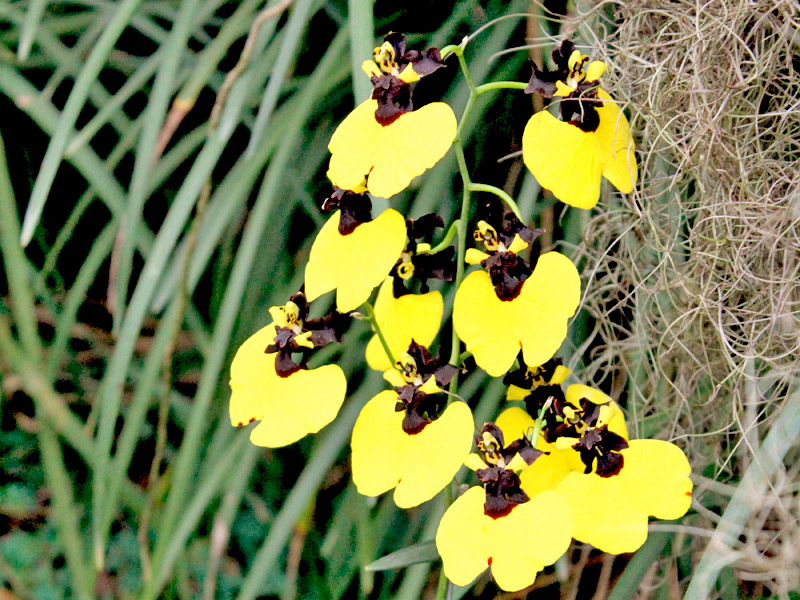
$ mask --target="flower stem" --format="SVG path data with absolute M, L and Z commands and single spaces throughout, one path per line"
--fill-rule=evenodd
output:
M 475 93 L 479 95 L 492 90 L 503 89 L 520 89 L 524 90 L 528 84 L 523 82 L 511 81 L 497 81 L 480 85 L 475 88 Z
M 420 254 L 434 255 L 440 252 L 449 246 L 455 236 L 459 224 L 459 220 L 452 223 L 445 236 L 436 246 L 427 251 L 417 252 Z
M 476 87 L 474 83 L 470 72 L 468 68 L 465 60 L 463 54 L 463 48 L 460 46 L 455 47 L 452 52 L 457 56 L 460 66 L 470 90 L 470 97 L 476 94 Z
M 511 197 L 511 196 L 501 189 L 491 185 L 475 183 L 470 183 L 469 185 L 470 191 L 483 192 L 488 192 L 494 194 L 504 201 L 520 221 L 524 221 L 520 211 L 515 201 Z
M 463 56 L 463 47 L 457 46 L 452 48 L 452 52 L 456 54 L 470 92 L 464 111 L 461 117 L 453 144 L 463 185 L 462 204 L 459 219 L 454 223 L 458 238 L 455 287 L 457 291 L 464 279 L 467 230 L 471 197 L 471 181 L 464 153 L 463 142 L 464 130 L 478 94 L 465 60 Z M 460 349 L 461 343 L 460 339 L 453 325 L 452 336 L 450 363 L 457 367 L 461 364 L 462 356 Z M 452 585 L 447 578 L 442 567 L 439 577 L 436 600 L 447 600 L 452 589 Z M 458 390 L 458 371 L 449 383 L 449 391 L 451 397 L 456 395 Z M 448 496 L 445 500 L 445 508 L 452 503 L 452 494 L 448 492 Z
M 552 396 L 547 399 L 547 400 L 543 406 L 540 410 L 532 431 L 530 437 L 529 435 L 529 440 L 535 448 L 537 443 L 542 426 L 545 415 L 549 409 L 553 400 Z
M 366 300 L 363 305 L 365 311 L 373 328 L 374 329 L 383 348 L 393 368 L 396 363 L 385 337 L 377 321 L 376 315 L 373 306 Z

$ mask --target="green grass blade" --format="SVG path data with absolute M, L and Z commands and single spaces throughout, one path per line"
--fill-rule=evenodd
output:
M 380 558 L 365 566 L 364 568 L 369 571 L 377 571 L 404 568 L 414 564 L 439 560 L 439 556 L 434 540 L 418 543 L 393 552 Z
M 249 568 L 247 575 L 237 596 L 236 600 L 253 600 L 259 595 L 259 587 L 268 572 L 273 569 L 292 531 L 294 524 L 301 514 L 311 497 L 315 494 L 323 479 L 343 447 L 349 440 L 351 431 L 357 417 L 372 391 L 373 387 L 380 385 L 380 379 L 375 373 L 371 373 L 367 384 L 361 388 L 355 396 L 349 399 L 334 422 L 324 429 L 310 459 L 297 482 L 286 498 L 279 513 L 271 525 L 268 535 Z
M 246 152 L 247 157 L 251 157 L 259 146 L 284 84 L 288 73 L 295 59 L 313 8 L 318 4 L 318 0 L 298 0 L 292 7 L 290 16 L 286 26 L 284 36 L 276 62 L 270 74 L 270 79 L 261 101 Z
M 36 180 L 23 222 L 20 240 L 24 246 L 29 242 L 38 223 L 54 179 L 70 134 L 92 86 L 122 32 L 129 23 L 141 0 L 123 0 L 90 54 L 74 85 L 45 154 L 42 165 Z
M 348 0 L 348 25 L 350 33 L 350 52 L 353 88 L 355 102 L 357 106 L 372 94 L 372 86 L 368 77 L 363 73 L 361 66 L 364 60 L 368 60 L 372 55 L 374 44 L 373 0 Z
M 207 424 L 206 414 L 211 400 L 218 384 L 218 377 L 225 359 L 234 325 L 240 313 L 241 300 L 248 283 L 253 262 L 261 246 L 263 232 L 281 190 L 287 168 L 294 155 L 295 148 L 289 143 L 285 143 L 271 163 L 257 200 L 247 224 L 217 320 L 209 360 L 205 363 L 193 406 L 193 411 L 176 462 L 175 477 L 165 509 L 164 526 L 154 554 L 154 563 L 158 563 L 170 533 L 169 528 L 176 522 L 191 486 L 203 431 Z M 339 34 L 329 49 L 326 59 L 316 71 L 317 78 L 304 89 L 302 109 L 293 115 L 294 123 L 288 128 L 299 130 L 313 107 L 321 81 L 333 67 L 344 49 L 344 36 Z
M 41 354 L 41 344 L 38 331 L 38 320 L 36 316 L 30 276 L 32 270 L 23 250 L 17 242 L 19 238 L 19 224 L 16 201 L 9 175 L 3 139 L 0 136 L 0 243 L 5 271 L 12 303 L 11 309 L 14 316 L 20 339 L 26 351 L 35 362 Z
M 51 377 L 55 377 L 56 372 L 65 356 L 73 327 L 77 321 L 77 315 L 81 305 L 85 302 L 89 288 L 94 282 L 98 272 L 105 260 L 111 252 L 116 231 L 116 224 L 112 222 L 99 234 L 93 243 L 90 251 L 82 263 L 79 273 L 69 289 L 61 311 L 58 315 L 52 344 L 48 347 L 47 360 L 47 372 Z
M 39 439 L 47 484 L 51 492 L 53 520 L 59 535 L 58 540 L 63 545 L 67 566 L 71 575 L 73 593 L 79 598 L 87 600 L 94 598 L 94 575 L 86 559 L 85 539 L 81 534 L 78 510 L 74 502 L 74 494 L 71 481 L 64 462 L 58 440 L 49 423 L 44 419 L 39 419 Z
M 24 62 L 28 59 L 37 31 L 40 27 L 43 14 L 47 4 L 47 0 L 31 0 L 26 12 L 21 32 L 17 53 L 17 57 L 20 62 Z
M 730 550 L 736 545 L 742 531 L 750 516 L 761 507 L 761 503 L 753 501 L 765 493 L 769 481 L 779 468 L 783 469 L 783 460 L 789 450 L 800 441 L 800 391 L 795 391 L 792 395 L 785 399 L 781 414 L 775 420 L 761 447 L 754 454 L 754 460 L 747 469 L 728 506 L 725 510 L 699 563 L 695 569 L 690 583 L 685 595 L 685 600 L 704 600 L 710 597 L 712 589 L 722 569 L 736 559 L 736 554 Z
M 659 532 L 650 533 L 645 543 L 635 554 L 623 571 L 610 593 L 607 600 L 628 600 L 635 597 L 640 585 L 651 565 L 657 561 L 675 533 L 659 531 Z
M 204 515 L 210 502 L 222 493 L 222 483 L 229 479 L 247 481 L 255 459 L 261 450 L 249 443 L 249 436 L 240 431 L 232 445 L 228 447 L 223 456 L 204 480 L 200 481 L 190 502 L 182 514 L 179 524 L 158 563 L 158 570 L 155 577 L 155 590 L 162 590 L 172 570 L 191 535 Z M 229 427 L 228 423 L 222 422 L 221 427 Z

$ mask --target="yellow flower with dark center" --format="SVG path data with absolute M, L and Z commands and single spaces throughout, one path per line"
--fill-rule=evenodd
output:
M 337 311 L 346 312 L 354 310 L 368 299 L 373 289 L 383 281 L 394 266 L 403 249 L 406 239 L 406 225 L 403 216 L 393 209 L 386 209 L 377 219 L 369 220 L 369 210 L 353 215 L 345 202 L 357 202 L 351 197 L 348 201 L 342 200 L 342 208 L 331 216 L 315 239 L 305 271 L 305 292 L 310 301 L 333 289 L 337 290 Z M 370 202 L 367 196 L 359 196 L 363 202 Z
M 509 384 L 506 396 L 506 400 L 525 400 L 533 391 L 543 387 L 560 389 L 561 385 L 571 373 L 570 369 L 561 364 L 562 358 L 553 358 L 538 366 L 532 367 L 522 364 L 519 369 L 511 373 L 504 379 L 504 383 Z
M 677 519 L 687 512 L 691 504 L 690 465 L 684 453 L 676 445 L 660 440 L 641 439 L 628 441 L 628 447 L 619 452 L 625 461 L 618 475 L 603 477 L 594 472 L 588 474 L 578 471 L 569 472 L 556 488 L 570 506 L 575 524 L 573 535 L 577 540 L 590 544 L 603 551 L 616 554 L 636 551 L 647 538 L 648 515 L 663 519 Z
M 549 98 L 558 97 L 560 120 L 545 110 L 536 113 L 529 121 L 523 133 L 523 160 L 542 186 L 550 191 L 561 201 L 580 208 L 592 208 L 599 200 L 601 177 L 605 177 L 618 189 L 624 193 L 631 193 L 638 177 L 638 168 L 634 152 L 634 145 L 627 119 L 613 100 L 599 85 L 598 81 L 607 66 L 598 60 L 587 64 L 589 59 L 565 41 L 552 55 L 559 69 L 544 74 L 534 67 L 534 74 L 526 91 L 536 91 Z
M 258 331 L 244 342 L 235 355 L 231 368 L 231 384 L 230 416 L 233 426 L 241 426 L 256 420 L 262 421 L 251 432 L 250 439 L 256 446 L 281 447 L 292 443 L 310 433 L 316 433 L 335 418 L 345 397 L 346 381 L 343 371 L 337 365 L 327 365 L 308 370 L 300 369 L 283 378 L 276 371 L 276 353 L 265 353 L 276 337 L 276 324 L 272 323 Z
M 447 103 L 433 102 L 413 111 L 402 114 L 389 125 L 383 126 L 374 118 L 379 102 L 369 98 L 354 109 L 337 128 L 332 137 L 328 147 L 332 155 L 327 175 L 333 184 L 344 189 L 354 189 L 366 180 L 366 186 L 371 194 L 388 198 L 404 190 L 414 178 L 433 166 L 444 156 L 454 140 L 457 126 L 455 115 Z
M 477 364 L 492 376 L 497 377 L 509 370 L 521 349 L 526 365 L 540 365 L 552 357 L 566 337 L 567 321 L 574 313 L 580 301 L 580 278 L 576 268 L 568 258 L 556 252 L 549 252 L 540 256 L 531 275 L 523 281 L 516 296 L 509 300 L 501 300 L 498 296 L 489 274 L 484 271 L 475 271 L 466 277 L 457 291 L 453 311 L 453 321 L 456 331 L 474 357 Z
M 531 497 L 519 490 L 519 479 L 513 471 L 526 466 L 527 461 L 521 458 L 522 452 L 530 452 L 531 448 L 520 440 L 503 447 L 503 434 L 498 427 L 486 424 L 477 444 L 485 459 L 472 454 L 466 464 L 476 470 L 484 485 L 471 487 L 449 507 L 442 518 L 436 536 L 436 545 L 443 562 L 444 571 L 449 580 L 458 585 L 467 585 L 489 566 L 499 588 L 508 591 L 517 591 L 532 584 L 538 572 L 546 566 L 554 563 L 570 546 L 572 525 L 570 512 L 559 494 L 551 489 Z
M 382 284 L 375 302 L 375 315 L 381 331 L 393 356 L 397 357 L 407 350 L 412 340 L 423 346 L 428 346 L 434 339 L 439 329 L 443 312 L 443 300 L 440 292 L 434 291 L 423 294 L 404 294 L 396 298 L 393 292 L 393 278 L 389 277 Z M 373 335 L 366 349 L 366 359 L 372 369 L 384 371 L 389 370 L 392 366 L 377 335 Z
M 588 428 L 585 422 L 578 429 L 583 437 L 563 436 L 550 445 L 540 436 L 536 448 L 548 452 L 520 473 L 521 488 L 532 497 L 546 490 L 554 490 L 561 494 L 570 507 L 574 525 L 573 537 L 604 551 L 614 553 L 633 552 L 643 544 L 647 535 L 648 515 L 663 519 L 675 519 L 684 515 L 691 504 L 690 466 L 683 452 L 673 444 L 658 440 L 628 440 L 623 414 L 616 403 L 600 391 L 585 385 L 573 385 L 568 388 L 566 396 L 571 406 L 580 407 L 582 415 L 592 413 L 598 419 Z M 497 423 L 512 435 L 522 434 L 533 429 L 534 421 L 521 407 L 511 407 L 498 416 Z M 577 450 L 585 450 L 592 433 L 598 443 L 596 447 L 601 456 L 583 455 Z M 615 435 L 625 441 L 614 449 L 601 442 L 608 434 L 613 444 Z M 603 465 L 620 467 L 602 475 Z M 591 459 L 588 472 L 585 459 Z
M 328 175 L 333 184 L 343 189 L 354 190 L 364 184 L 373 195 L 389 198 L 405 189 L 413 178 L 430 168 L 444 156 L 455 137 L 457 126 L 455 115 L 447 103 L 435 102 L 414 111 L 410 84 L 445 66 L 436 47 L 423 51 L 407 50 L 405 35 L 390 32 L 382 45 L 373 51 L 374 61 L 365 61 L 362 67 L 374 86 L 372 97 L 355 108 L 337 128 L 329 144 L 332 155 Z
M 412 344 L 410 352 L 402 357 L 399 365 L 402 371 L 390 370 L 384 375 L 394 387 L 394 391 L 384 391 L 372 398 L 362 410 L 354 426 L 351 444 L 352 450 L 352 477 L 360 494 L 376 496 L 394 488 L 394 501 L 401 509 L 415 506 L 432 498 L 452 480 L 469 452 L 474 426 L 471 411 L 465 402 L 455 401 L 441 411 L 446 398 L 438 385 L 445 385 L 455 370 L 442 367 L 417 345 Z

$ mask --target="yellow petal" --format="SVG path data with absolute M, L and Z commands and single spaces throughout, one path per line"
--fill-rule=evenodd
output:
M 399 74 L 399 79 L 406 83 L 413 83 L 420 80 L 420 77 L 414 69 L 412 63 L 408 63 L 404 69 Z
M 519 297 L 510 303 L 515 308 L 513 313 L 515 329 L 520 337 L 524 362 L 530 366 L 539 366 L 551 358 L 556 352 L 566 336 L 567 321 L 575 312 L 580 301 L 580 276 L 574 264 L 565 256 L 556 252 L 549 252 L 540 256 L 532 275 L 524 283 Z
M 556 92 L 553 93 L 554 96 L 559 97 L 567 97 L 574 92 L 574 88 L 569 86 L 562 81 L 559 80 L 555 82 L 556 86 Z
M 550 384 L 555 385 L 561 385 L 571 373 L 570 369 L 562 365 L 557 365 L 554 371 L 553 375 L 550 380 Z
M 605 101 L 603 106 L 597 109 L 600 121 L 598 128 L 595 133 L 602 167 L 602 174 L 618 189 L 624 193 L 631 193 L 638 178 L 638 168 L 634 150 L 634 144 L 627 119 L 618 106 L 604 90 L 598 89 L 598 96 Z
M 388 277 L 382 284 L 375 303 L 375 313 L 377 321 L 393 357 L 398 358 L 402 353 L 407 352 L 412 339 L 426 347 L 433 341 L 439 329 L 443 312 L 443 300 L 440 292 L 434 291 L 423 294 L 407 294 L 395 299 L 392 290 L 392 278 Z M 372 369 L 385 371 L 393 367 L 377 335 L 373 335 L 366 349 L 366 359 Z
M 374 115 L 378 101 L 370 99 L 358 106 L 339 126 L 332 137 L 328 147 L 332 154 L 328 176 L 335 185 L 344 189 L 351 189 L 368 174 L 368 188 L 372 194 L 383 197 L 389 197 L 405 189 L 413 179 L 438 162 L 448 150 L 455 136 L 457 123 L 452 109 L 444 103 L 436 102 L 402 115 L 390 125 L 382 126 L 375 120 Z
M 401 387 L 407 384 L 405 379 L 401 373 L 397 369 L 393 368 L 385 371 L 383 375 L 384 380 L 388 382 L 392 387 Z
M 357 419 L 352 435 L 352 475 L 358 491 L 366 496 L 375 496 L 396 487 L 394 497 L 396 504 L 403 508 L 415 506 L 430 499 L 452 480 L 471 448 L 474 425 L 470 408 L 463 402 L 453 402 L 437 420 L 429 424 L 418 434 L 410 435 L 401 430 L 405 411 L 395 412 L 396 392 L 383 391 L 368 402 Z
M 615 554 L 636 551 L 647 538 L 648 515 L 666 519 L 674 519 L 684 515 L 690 506 L 692 485 L 689 477 L 690 469 L 688 461 L 682 451 L 673 444 L 657 440 L 631 440 L 629 448 L 623 450 L 624 464 L 619 474 L 605 479 L 593 473 L 587 475 L 574 471 L 568 474 L 556 489 L 566 498 L 571 508 L 575 525 L 573 536 L 580 541 L 592 544 L 598 549 Z
M 610 431 L 622 436 L 627 440 L 628 434 L 624 414 L 618 404 L 603 392 L 595 388 L 581 384 L 573 384 L 568 387 L 565 396 L 566 401 L 575 406 L 580 406 L 581 399 L 588 399 L 592 404 L 602 405 L 596 426 L 608 425 Z
M 517 591 L 532 584 L 538 571 L 556 561 L 567 549 L 570 543 L 572 526 L 570 514 L 563 501 L 556 492 L 547 491 L 525 503 L 514 507 L 508 515 L 494 519 L 484 514 L 485 493 L 481 487 L 476 486 L 469 489 L 448 508 L 440 522 L 436 537 L 437 550 L 442 558 L 444 571 L 449 580 L 458 585 L 467 585 L 490 565 L 498 586 L 507 591 Z
M 335 418 L 345 397 L 346 380 L 341 369 L 335 365 L 327 365 L 311 370 L 301 370 L 285 378 L 278 376 L 275 370 L 275 354 L 267 354 L 263 351 L 272 343 L 275 336 L 275 326 L 271 324 L 257 332 L 242 344 L 235 356 L 231 368 L 231 387 L 230 416 L 233 425 L 242 425 L 257 419 L 262 421 L 251 433 L 251 441 L 258 446 L 278 447 L 293 443 L 309 433 L 315 433 Z
M 496 418 L 495 423 L 502 431 L 504 439 L 506 445 L 515 440 L 524 437 L 530 429 L 534 427 L 535 421 L 525 410 L 520 407 L 511 407 L 506 409 Z
M 354 310 L 369 298 L 373 288 L 383 281 L 400 256 L 406 241 L 406 227 L 404 218 L 396 210 L 388 209 L 375 219 L 360 225 L 349 235 L 340 235 L 338 229 L 340 212 L 336 211 L 326 223 L 314 241 L 305 273 L 305 292 L 309 302 L 332 289 L 337 288 L 337 310 L 342 313 Z
M 474 248 L 470 248 L 466 250 L 465 261 L 467 264 L 474 265 L 478 264 L 482 261 L 490 257 L 490 255 L 484 252 L 478 250 Z
M 527 248 L 529 244 L 522 239 L 519 234 L 515 234 L 512 240 L 512 242 L 507 251 L 517 254 Z
M 457 291 L 453 311 L 454 327 L 481 368 L 494 377 L 500 376 L 511 367 L 521 348 L 525 362 L 530 366 L 541 365 L 554 355 L 566 336 L 567 320 L 574 314 L 580 299 L 580 279 L 576 267 L 564 256 L 554 251 L 540 256 L 533 274 L 523 284 L 519 295 L 511 301 L 502 301 L 498 299 L 488 274 L 484 271 L 475 271 L 466 277 Z
M 419 390 L 427 395 L 438 393 L 442 392 L 442 389 L 438 387 L 435 377 L 431 376 L 420 386 Z
M 539 456 L 533 464 L 529 466 L 520 473 L 521 487 L 531 498 L 546 490 L 555 490 L 560 482 L 576 467 L 582 469 L 583 465 L 577 452 L 571 449 L 565 450 L 557 450 L 551 446 L 546 450 L 550 453 Z M 545 444 L 537 444 L 537 448 L 544 449 Z M 570 455 L 574 455 L 574 461 Z
M 544 109 L 533 115 L 526 126 L 522 137 L 523 151 L 523 160 L 542 187 L 550 190 L 556 198 L 570 205 L 585 209 L 592 208 L 599 200 L 602 165 L 594 133 L 587 133 L 575 126 L 559 120 Z
M 379 77 L 383 74 L 377 64 L 372 60 L 364 60 L 362 63 L 362 70 L 369 78 L 374 76 Z
M 534 581 L 537 573 L 546 566 L 552 564 L 567 551 L 572 537 L 572 521 L 570 513 L 564 501 L 557 492 L 551 490 L 542 492 L 527 502 L 515 507 L 509 515 L 493 520 L 489 517 L 484 518 L 493 521 L 491 533 L 493 543 L 491 569 L 498 586 L 505 591 L 517 591 L 531 585 Z
M 476 471 L 480 469 L 485 469 L 489 467 L 481 458 L 478 454 L 474 453 L 470 453 L 465 460 L 464 463 L 470 470 Z
M 600 61 L 592 61 L 588 66 L 586 70 L 586 81 L 596 81 L 607 71 L 607 66 L 604 62 Z
M 436 535 L 437 550 L 442 558 L 445 575 L 454 584 L 464 586 L 470 583 L 489 566 L 488 561 L 489 556 L 488 547 L 489 543 L 486 518 L 484 511 L 485 494 L 482 487 L 474 486 L 469 489 L 454 502 L 446 511 L 439 524 Z
M 514 385 L 510 385 L 507 391 L 506 399 L 510 401 L 524 401 L 527 396 L 530 395 L 530 390 Z
M 501 302 L 497 297 L 488 274 L 481 269 L 470 274 L 463 280 L 456 293 L 453 311 L 453 323 L 458 334 L 474 357 L 478 365 L 494 377 L 501 376 L 511 367 L 520 349 L 519 338 L 513 328 L 511 302 Z

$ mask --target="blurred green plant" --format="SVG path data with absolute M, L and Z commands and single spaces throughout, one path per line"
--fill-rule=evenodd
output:
M 353 342 L 331 357 L 351 375 L 347 402 L 337 419 L 318 436 L 286 449 L 267 451 L 250 446 L 246 433 L 231 429 L 227 416 L 227 374 L 233 348 L 269 320 L 267 308 L 297 290 L 312 236 L 323 222 L 317 207 L 328 157 L 326 145 L 338 121 L 370 91 L 359 66 L 382 34 L 393 29 L 409 32 L 414 45 L 446 45 L 498 18 L 466 52 L 475 80 L 528 79 L 527 53 L 496 54 L 523 44 L 530 22 L 549 34 L 557 31 L 550 14 L 523 1 L 468 0 L 406 6 L 365 0 L 119 1 L 55 2 L 23 0 L 0 4 L 0 222 L 4 280 L 0 305 L 0 360 L 3 394 L 0 451 L 0 579 L 18 598 L 360 597 L 413 599 L 435 591 L 438 562 L 422 562 L 399 571 L 364 569 L 383 555 L 433 537 L 443 508 L 434 502 L 409 512 L 398 510 L 390 498 L 368 501 L 349 483 L 346 445 L 360 407 L 381 388 L 380 378 L 361 370 L 361 346 Z M 465 143 L 484 166 L 516 152 L 531 106 L 521 95 L 490 94 L 479 97 L 464 128 Z M 538 201 L 539 185 L 516 157 L 472 174 L 515 195 L 524 217 L 550 223 L 552 235 L 572 247 L 580 241 L 583 216 Z M 460 205 L 452 153 L 414 188 L 395 199 L 409 216 L 436 210 L 452 222 Z M 681 555 L 681 540 L 667 532 L 653 537 L 620 578 L 614 598 L 632 598 L 645 574 L 663 556 Z M 461 384 L 460 395 L 481 398 L 474 415 L 478 423 L 490 418 L 505 389 L 477 373 Z M 439 88 L 419 86 L 415 93 L 444 99 L 461 115 L 470 93 L 464 80 L 443 77 Z M 568 574 L 566 564 L 536 585 L 578 585 L 586 560 Z M 583 340 L 584 315 L 570 330 L 575 347 Z M 495 589 L 480 580 L 472 594 L 492 598 Z M 365 343 L 371 333 L 364 323 L 348 335 Z M 400 558 L 388 567 L 412 564 Z

